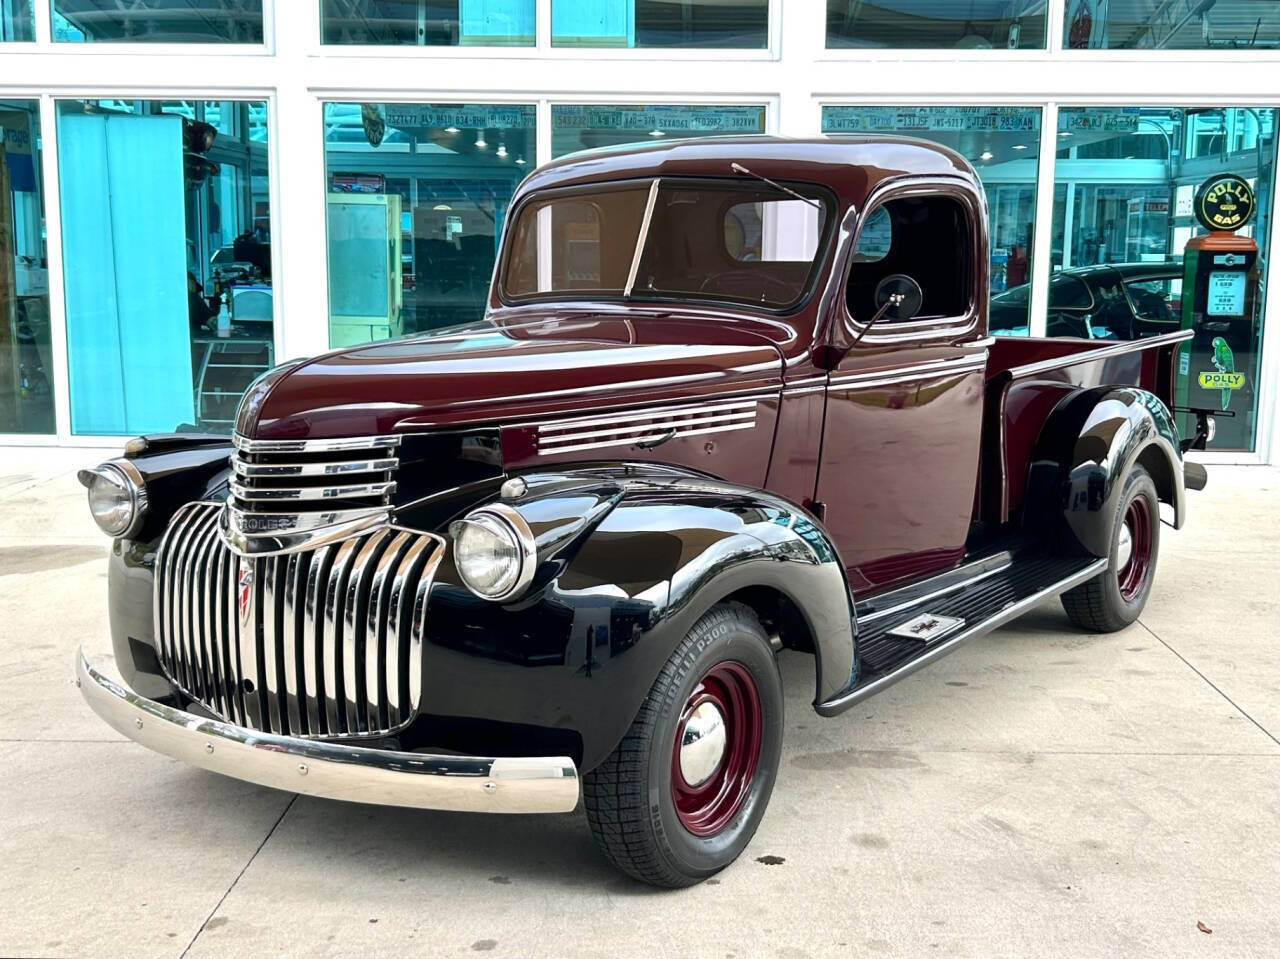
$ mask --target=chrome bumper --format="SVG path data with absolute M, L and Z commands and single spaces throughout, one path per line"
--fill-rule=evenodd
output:
M 569 757 L 485 758 L 398 752 L 269 734 L 202 717 L 141 697 L 93 669 L 81 649 L 77 656 L 77 685 L 92 709 L 118 732 L 155 751 L 217 773 L 287 791 L 354 802 L 455 811 L 507 813 L 550 813 L 574 810 L 580 790 L 575 765 Z

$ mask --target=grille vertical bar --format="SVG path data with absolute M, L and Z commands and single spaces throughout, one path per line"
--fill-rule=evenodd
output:
M 262 660 L 261 667 L 271 730 L 287 730 L 281 705 L 281 695 L 283 686 L 281 637 L 282 621 L 280 606 L 283 590 L 282 565 L 288 560 L 274 557 L 261 560 L 259 568 L 262 573 Z
M 417 715 L 422 691 L 422 644 L 427 596 L 443 551 L 438 536 L 401 529 L 383 529 L 320 548 L 276 557 L 241 557 L 229 550 L 219 534 L 220 506 L 198 502 L 179 509 L 162 538 L 156 555 L 153 608 L 157 655 L 171 682 L 218 717 L 251 728 L 287 735 L 332 738 L 389 734 Z
M 387 611 L 391 585 L 389 575 L 398 562 L 410 538 L 409 533 L 401 532 L 394 537 L 381 555 L 371 580 L 365 635 L 365 677 L 368 724 L 369 728 L 382 728 L 389 725 L 386 697 L 389 684 L 385 669 L 387 638 Z
M 315 736 L 328 731 L 325 716 L 323 687 L 327 671 L 323 643 L 324 625 L 322 585 L 328 577 L 334 547 L 327 545 L 320 548 L 311 560 L 306 579 L 302 630 L 303 680 L 308 730 Z
M 248 725 L 253 728 L 264 729 L 270 728 L 262 722 L 264 716 L 261 679 L 259 671 L 258 640 L 259 629 L 258 596 L 260 589 L 255 572 L 257 561 L 237 556 L 237 647 L 241 656 L 242 685 Z
M 290 730 L 295 734 L 306 732 L 303 723 L 305 712 L 305 703 L 300 700 L 301 688 L 299 684 L 300 671 L 298 661 L 302 653 L 301 632 L 303 625 L 303 619 L 297 607 L 300 596 L 298 581 L 300 576 L 305 577 L 307 568 L 307 555 L 295 553 L 287 556 L 287 562 L 281 561 L 286 572 L 283 587 L 283 634 L 281 638 L 286 711 Z
M 365 659 L 366 631 L 370 602 L 370 592 L 378 558 L 386 544 L 387 532 L 379 531 L 368 538 L 356 557 L 349 579 L 344 612 L 344 630 L 346 637 L 344 648 L 344 679 L 346 720 L 348 731 L 355 733 L 378 727 L 367 722 L 368 703 L 365 679 Z

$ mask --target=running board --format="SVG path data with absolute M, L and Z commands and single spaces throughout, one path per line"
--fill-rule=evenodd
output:
M 858 618 L 858 679 L 853 685 L 815 707 L 820 716 L 834 716 L 948 654 L 967 641 L 1006 624 L 1044 600 L 1070 590 L 1107 570 L 1108 558 L 1069 558 L 1041 556 L 1017 559 L 1002 567 L 988 568 L 961 587 L 931 592 L 908 606 L 892 606 Z

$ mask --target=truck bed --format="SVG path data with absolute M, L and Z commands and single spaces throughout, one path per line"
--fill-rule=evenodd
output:
M 1156 395 L 1167 407 L 1172 407 L 1176 360 L 1180 344 L 1192 336 L 1192 330 L 1179 331 L 1136 341 L 1103 341 L 1062 338 L 994 337 L 989 350 L 985 415 L 987 419 L 982 462 L 983 492 L 980 515 L 989 522 L 1006 523 L 1021 505 L 1032 454 L 1042 426 L 1058 405 L 1082 390 L 1135 386 Z

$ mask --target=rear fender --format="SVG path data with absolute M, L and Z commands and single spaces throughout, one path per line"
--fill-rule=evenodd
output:
M 1111 524 L 1126 477 L 1135 465 L 1142 465 L 1153 478 L 1160 501 L 1172 507 L 1175 528 L 1181 528 L 1185 519 L 1185 481 L 1177 428 L 1169 411 L 1155 394 L 1136 388 L 1107 387 L 1080 391 L 1063 400 L 1048 417 L 1036 447 L 1028 481 L 1028 497 L 1024 523 L 1034 529 L 1061 515 L 1074 541 L 1091 555 L 1105 556 L 1110 552 Z

